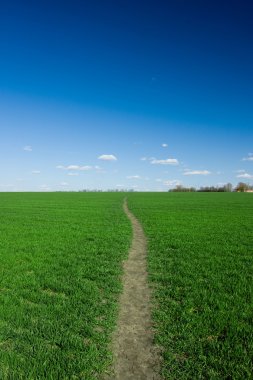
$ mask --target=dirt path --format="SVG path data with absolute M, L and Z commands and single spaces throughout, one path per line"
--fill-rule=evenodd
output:
M 133 240 L 128 259 L 124 264 L 123 287 L 123 292 L 120 299 L 120 306 L 118 322 L 113 344 L 115 364 L 114 365 L 114 380 L 159 380 L 159 355 L 158 351 L 153 345 L 153 336 L 150 312 L 150 292 L 147 283 L 146 258 L 146 240 L 141 226 L 138 221 L 128 209 L 126 199 L 124 202 L 124 211 L 132 223 L 133 233 Z

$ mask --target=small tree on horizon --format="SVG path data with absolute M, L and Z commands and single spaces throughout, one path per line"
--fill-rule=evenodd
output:
M 244 192 L 250 188 L 249 185 L 243 182 L 239 182 L 235 188 L 235 191 L 240 192 Z

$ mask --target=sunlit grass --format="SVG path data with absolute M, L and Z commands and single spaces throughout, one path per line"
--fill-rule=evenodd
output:
M 154 291 L 154 309 L 153 316 L 157 331 L 156 340 L 163 348 L 163 375 L 167 379 L 252 379 L 253 367 L 253 297 L 253 198 L 252 194 L 173 194 L 133 194 L 127 197 L 130 209 L 141 221 L 148 239 L 148 257 L 149 279 Z
M 93 379 L 106 370 L 111 361 L 111 353 L 108 346 L 117 316 L 117 303 L 121 285 L 122 261 L 127 255 L 131 237 L 131 227 L 122 209 L 123 195 L 119 194 L 7 194 L 1 193 L 0 198 L 0 227 L 1 231 L 0 250 L 0 379 Z

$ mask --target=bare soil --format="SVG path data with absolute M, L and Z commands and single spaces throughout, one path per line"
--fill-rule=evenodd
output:
M 147 246 L 146 239 L 141 226 L 138 221 L 128 209 L 126 199 L 124 202 L 124 211 L 132 223 L 133 233 L 133 240 L 128 259 L 124 263 L 123 286 L 123 292 L 120 299 L 120 306 L 117 327 L 113 341 L 114 365 L 112 378 L 116 380 L 156 380 L 160 379 L 159 372 L 159 363 L 160 359 L 159 350 L 153 344 L 153 336 L 150 305 L 150 291 L 147 282 L 146 247 Z

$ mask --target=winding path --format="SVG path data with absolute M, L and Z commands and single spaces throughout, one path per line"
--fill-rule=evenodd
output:
M 123 206 L 126 214 L 131 222 L 133 230 L 133 240 L 128 259 L 124 262 L 123 288 L 123 292 L 120 298 L 120 306 L 117 327 L 113 340 L 114 362 L 114 380 L 156 380 L 160 379 L 159 372 L 159 353 L 153 344 L 153 337 L 150 307 L 150 291 L 147 284 L 146 253 L 146 239 L 141 226 L 139 222 L 129 210 L 126 199 Z

